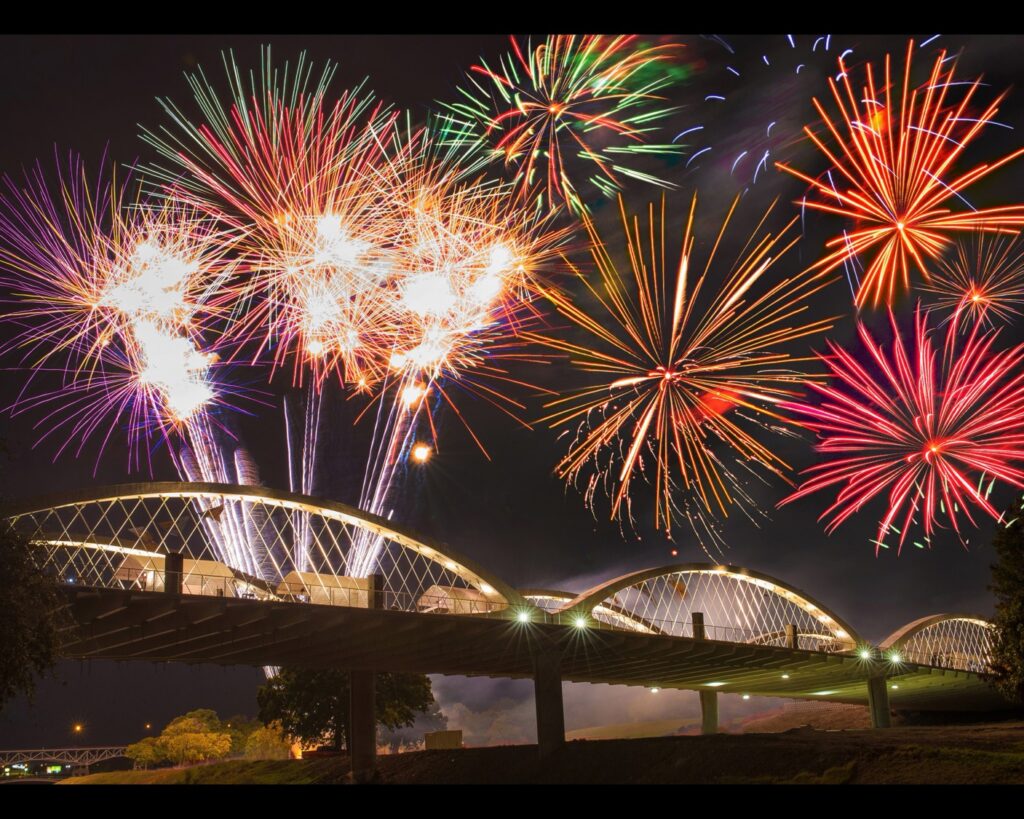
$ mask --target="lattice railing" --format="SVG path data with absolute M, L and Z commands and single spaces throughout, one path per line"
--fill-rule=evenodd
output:
M 363 521 L 352 514 L 271 497 L 240 496 L 227 492 L 191 491 L 186 486 L 173 493 L 117 497 L 68 503 L 10 517 L 15 526 L 36 544 L 40 567 L 68 583 L 102 587 L 163 589 L 166 554 L 179 552 L 186 559 L 182 591 L 188 593 L 298 600 L 336 605 L 366 605 L 365 580 L 349 576 L 349 560 L 357 533 L 369 529 L 384 543 L 375 571 L 382 605 L 407 611 L 492 612 L 508 608 L 508 601 L 489 583 L 459 561 L 437 549 L 388 530 L 378 521 Z M 302 538 L 304 548 L 295 546 Z
M 830 652 L 850 651 L 855 648 L 855 640 L 831 615 L 791 590 L 765 579 L 710 568 L 688 570 L 650 577 L 618 591 L 603 600 L 592 612 L 595 619 L 608 621 L 600 614 L 601 609 L 615 611 L 618 619 L 625 617 L 656 632 L 677 636 L 693 637 L 693 613 L 703 614 L 705 638 L 764 645 L 788 646 L 791 630 L 795 629 L 796 644 L 799 648 Z
M 907 661 L 931 666 L 975 672 L 984 672 L 988 670 L 991 657 L 991 625 L 980 619 L 961 617 L 954 617 L 940 620 L 923 628 L 901 641 L 897 647 L 902 658 Z

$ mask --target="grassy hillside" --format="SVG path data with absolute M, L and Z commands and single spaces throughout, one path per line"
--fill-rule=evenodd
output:
M 752 734 L 570 742 L 559 754 L 541 764 L 534 746 L 512 746 L 451 751 L 428 751 L 380 757 L 378 765 L 381 782 L 392 783 L 833 783 L 1024 783 L 1024 722 L 983 725 L 930 727 L 899 727 L 884 731 L 858 730 L 826 731 L 802 728 L 774 734 Z M 345 782 L 349 764 L 345 757 L 315 760 L 218 763 L 177 770 L 108 773 L 68 780 L 66 784 L 159 783 L 204 784 L 292 784 Z

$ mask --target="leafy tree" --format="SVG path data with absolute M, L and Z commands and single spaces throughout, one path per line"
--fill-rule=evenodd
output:
M 246 743 L 254 731 L 263 727 L 262 723 L 258 720 L 241 714 L 237 714 L 225 720 L 222 727 L 232 736 L 232 755 L 240 755 L 245 753 Z
M 165 757 L 175 765 L 188 764 L 227 757 L 232 751 L 232 736 L 222 725 L 215 712 L 209 709 L 199 709 L 174 719 L 163 731 L 157 741 Z
M 0 641 L 0 708 L 20 693 L 31 698 L 38 677 L 51 671 L 57 660 L 61 645 L 61 629 L 69 623 L 61 611 L 63 601 L 52 578 L 43 574 L 32 559 L 31 547 L 26 539 L 6 523 L 0 522 L 0 626 L 3 630 L 3 637 Z
M 291 746 L 279 722 L 274 722 L 267 726 L 259 726 L 249 734 L 245 744 L 244 751 L 246 758 L 255 759 L 289 759 Z
M 154 737 L 148 737 L 126 747 L 125 756 L 133 761 L 137 767 L 147 768 L 165 761 L 166 757 L 158 739 Z
M 1012 522 L 998 530 L 993 542 L 997 562 L 992 567 L 992 583 L 990 587 L 996 598 L 995 631 L 993 636 L 991 670 L 989 677 L 1004 695 L 1017 702 L 1024 702 L 1024 510 L 1024 498 L 1015 510 L 1011 510 L 1006 516 Z
M 316 670 L 284 667 L 258 691 L 259 718 L 267 724 L 278 720 L 287 735 L 307 745 L 326 744 L 338 751 L 346 745 L 348 732 L 350 679 L 347 672 L 332 670 Z M 426 711 L 434 702 L 429 678 L 419 674 L 381 673 L 376 676 L 376 723 L 389 729 L 412 725 L 418 713 Z

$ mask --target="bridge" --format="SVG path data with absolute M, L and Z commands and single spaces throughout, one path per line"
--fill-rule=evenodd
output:
M 0 767 L 37 762 L 49 763 L 88 769 L 90 765 L 125 756 L 126 746 L 69 747 L 65 748 L 41 749 L 0 750 Z
M 58 577 L 75 625 L 67 628 L 65 653 L 70 657 L 344 668 L 351 672 L 353 770 L 361 774 L 374 768 L 373 674 L 386 670 L 532 679 L 535 686 L 539 749 L 545 755 L 564 743 L 562 680 L 698 690 L 705 732 L 716 732 L 719 692 L 869 704 L 874 727 L 888 727 L 891 710 L 987 710 L 1008 706 L 978 675 L 988 667 L 991 626 L 982 618 L 966 614 L 934 614 L 905 625 L 875 647 L 827 605 L 781 580 L 738 566 L 689 563 L 651 568 L 609 580 L 583 592 L 543 589 L 517 590 L 464 555 L 388 521 L 343 504 L 260 487 L 191 483 L 147 483 L 94 488 L 23 502 L 1 513 L 30 540 L 39 568 Z M 364 577 L 350 567 L 365 563 L 367 548 L 375 555 L 375 573 Z

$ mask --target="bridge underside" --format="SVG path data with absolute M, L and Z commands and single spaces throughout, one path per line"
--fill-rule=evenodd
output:
M 533 678 L 538 655 L 560 653 L 560 677 L 568 681 L 649 686 L 867 704 L 867 677 L 885 675 L 892 707 L 911 710 L 983 710 L 1005 708 L 1006 704 L 974 673 L 910 664 L 891 666 L 886 661 L 793 649 L 538 623 L 524 623 L 493 617 L 417 613 L 110 589 L 63 587 L 78 630 L 69 636 L 63 653 L 74 658 L 91 659 L 171 661 L 261 666 L 286 665 L 479 676 Z

